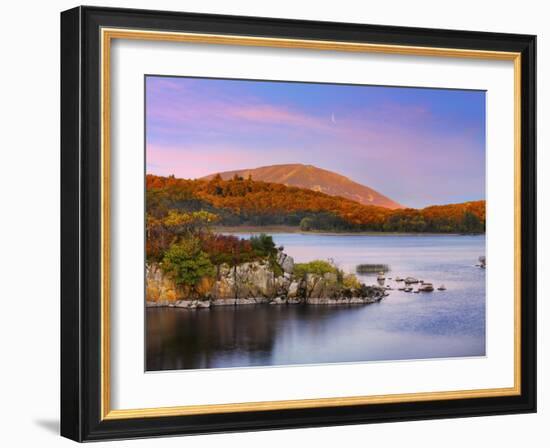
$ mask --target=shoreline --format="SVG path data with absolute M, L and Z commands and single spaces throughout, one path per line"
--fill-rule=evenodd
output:
M 172 302 L 164 301 L 156 302 L 146 301 L 145 306 L 146 309 L 153 308 L 171 308 L 198 309 L 222 306 L 270 305 L 367 305 L 379 302 L 390 294 L 383 292 L 373 297 L 354 297 L 348 298 L 344 297 L 332 298 L 306 298 L 308 299 L 279 297 L 271 298 L 250 298 L 228 299 L 195 299 L 191 300 L 185 299 Z
M 229 233 L 233 234 L 262 233 L 269 234 L 286 233 L 290 233 L 308 235 L 346 236 L 443 236 L 484 236 L 485 233 L 468 234 L 454 233 L 420 232 L 394 232 L 372 231 L 364 231 L 356 232 L 344 231 L 340 232 L 334 231 L 306 231 L 302 230 L 297 226 L 275 225 L 271 226 L 213 226 L 212 229 L 215 233 Z

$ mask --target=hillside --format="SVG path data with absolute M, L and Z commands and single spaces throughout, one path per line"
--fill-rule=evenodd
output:
M 296 164 L 284 164 L 261 167 L 252 169 L 245 169 L 218 173 L 224 180 L 232 179 L 235 175 L 245 178 L 251 177 L 255 181 L 260 181 L 307 189 L 327 194 L 327 195 L 343 197 L 365 205 L 372 205 L 392 209 L 403 208 L 403 206 L 369 187 L 358 183 L 342 175 L 310 165 Z M 202 179 L 211 180 L 217 173 L 205 177 Z
M 430 232 L 451 233 L 479 233 L 485 231 L 485 201 L 478 201 L 429 207 L 422 209 L 391 209 L 370 205 L 365 205 L 348 199 L 306 189 L 259 181 L 240 177 L 224 180 L 218 176 L 208 180 L 193 180 L 147 175 L 146 183 L 147 193 L 147 215 L 158 218 L 165 216 L 173 209 L 186 212 L 205 211 L 214 214 L 219 225 L 288 225 L 299 226 L 304 230 L 351 231 Z

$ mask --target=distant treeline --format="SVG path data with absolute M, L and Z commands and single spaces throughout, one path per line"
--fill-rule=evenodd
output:
M 216 215 L 216 224 L 229 226 L 248 225 L 258 226 L 267 225 L 281 225 L 300 226 L 302 230 L 321 231 L 350 231 L 423 232 L 446 233 L 483 233 L 485 229 L 485 201 L 477 201 L 414 209 L 410 208 L 392 210 L 380 207 L 361 204 L 351 200 L 305 189 L 235 177 L 229 180 L 223 180 L 219 175 L 210 180 L 191 180 L 147 175 L 147 215 L 159 218 L 167 215 L 169 210 L 178 210 L 184 212 L 205 211 Z

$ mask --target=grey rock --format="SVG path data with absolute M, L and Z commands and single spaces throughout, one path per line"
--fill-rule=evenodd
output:
M 289 256 L 286 256 L 282 263 L 280 263 L 280 265 L 284 272 L 290 274 L 294 271 L 294 261 L 293 257 Z
M 258 297 L 260 298 L 238 298 L 235 300 L 235 304 L 238 305 L 247 305 L 264 304 L 269 303 L 270 300 L 266 298 Z
M 290 298 L 295 298 L 297 295 L 299 285 L 297 281 L 292 281 L 289 285 L 287 291 L 287 296 Z
M 212 307 L 213 306 L 233 306 L 236 304 L 236 300 L 235 298 L 231 298 L 229 299 L 212 299 L 210 302 Z
M 193 309 L 200 308 L 209 308 L 210 306 L 210 301 L 208 300 L 179 300 L 173 304 L 174 307 L 181 308 Z
M 238 298 L 245 298 L 262 297 L 271 298 L 275 296 L 277 291 L 274 274 L 270 267 L 267 263 L 256 262 L 254 263 L 245 263 L 236 267 L 235 272 L 235 296 Z
M 419 283 L 419 280 L 413 277 L 408 277 L 404 279 L 404 280 L 406 284 L 414 284 Z

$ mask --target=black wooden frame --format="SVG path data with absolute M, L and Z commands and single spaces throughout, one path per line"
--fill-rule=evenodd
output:
M 305 427 L 532 412 L 536 411 L 536 88 L 536 36 L 526 35 L 459 31 L 261 18 L 89 7 L 79 7 L 61 13 L 61 352 L 61 435 L 79 441 L 219 432 Z M 100 405 L 100 259 L 100 27 L 105 27 L 243 35 L 265 37 L 323 40 L 517 52 L 521 53 L 521 358 L 521 395 L 511 396 L 286 410 L 112 420 L 101 420 Z

